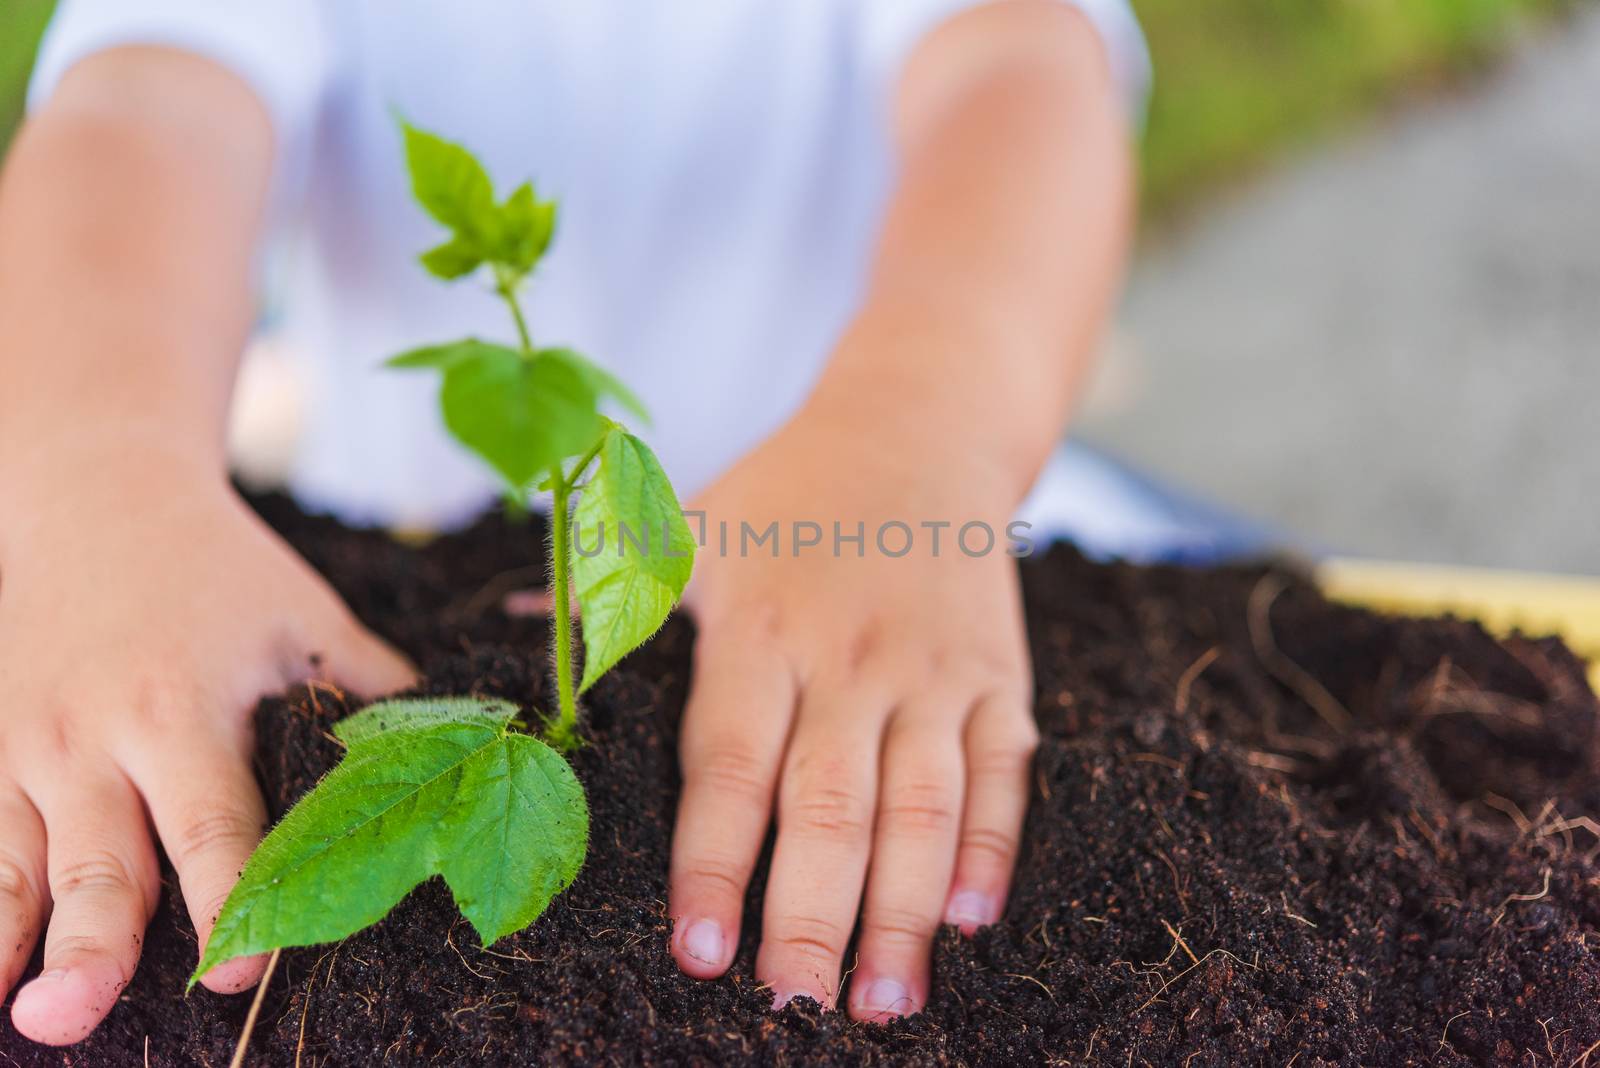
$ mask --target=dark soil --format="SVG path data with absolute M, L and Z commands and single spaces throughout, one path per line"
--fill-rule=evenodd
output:
M 1495 641 L 1467 622 L 1394 620 L 1329 605 L 1293 576 L 1260 569 L 1151 569 L 1091 564 L 1065 548 L 1023 565 L 1043 743 L 1016 887 L 1004 921 L 966 941 L 948 929 L 937 940 L 934 993 L 923 1015 L 887 1026 L 861 1025 L 805 1002 L 774 1016 L 752 976 L 762 885 L 753 886 L 741 953 L 728 978 L 704 984 L 680 976 L 669 955 L 664 886 L 677 781 L 674 744 L 688 676 L 691 625 L 679 619 L 592 693 L 588 746 L 576 759 L 593 807 L 591 853 L 581 877 L 533 928 L 484 951 L 438 882 L 425 885 L 378 927 L 336 946 L 287 951 L 270 985 L 248 1063 L 279 1066 L 600 1063 L 1287 1065 L 1424 1064 L 1573 1065 L 1600 1041 L 1600 898 L 1591 815 L 1600 812 L 1595 700 L 1574 657 L 1555 641 Z M 525 568 L 538 533 L 493 521 L 420 550 L 313 519 L 274 499 L 262 509 L 371 622 L 424 665 L 430 692 L 480 692 L 545 706 L 543 623 L 505 619 L 496 592 L 537 578 Z M 181 993 L 196 947 L 170 875 L 139 973 L 106 1024 L 82 1045 L 63 1051 L 29 1045 L 0 1023 L 0 1064 L 226 1066 L 250 998 Z M 259 770 L 271 804 L 281 811 L 338 758 L 325 728 L 353 704 L 325 688 L 263 702 Z

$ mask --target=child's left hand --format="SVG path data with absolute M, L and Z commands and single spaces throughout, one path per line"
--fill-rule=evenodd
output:
M 894 440 L 811 413 L 794 420 L 689 506 L 706 512 L 706 534 L 687 601 L 699 625 L 694 681 L 680 740 L 684 784 L 671 862 L 672 951 L 686 973 L 707 979 L 724 973 L 736 952 L 745 892 L 772 817 L 779 827 L 766 894 L 757 975 L 774 990 L 775 1005 L 802 994 L 832 1006 L 839 994 L 844 954 L 860 913 L 861 933 L 848 1008 L 860 1020 L 915 1013 L 928 999 L 931 939 L 942 922 L 970 931 L 999 918 L 1010 881 L 1036 744 L 1031 681 L 1015 561 L 1006 554 L 1005 525 L 1014 502 L 988 499 L 989 487 L 1005 481 L 931 442 Z M 956 544 L 959 528 L 976 519 L 994 530 L 994 544 L 984 556 L 969 556 Z M 758 535 L 775 519 L 782 544 L 740 547 L 741 521 Z M 819 523 L 822 543 L 796 552 L 791 541 L 795 521 Z M 833 521 L 849 536 L 865 524 L 864 557 L 847 541 L 835 555 Z M 937 557 L 927 522 L 943 521 Z M 966 542 L 975 553 L 986 541 L 975 527 Z M 728 549 L 720 551 L 718 528 L 728 523 Z

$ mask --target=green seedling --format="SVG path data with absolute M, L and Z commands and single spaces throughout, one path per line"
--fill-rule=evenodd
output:
M 472 698 L 399 699 L 379 702 L 335 725 L 334 733 L 347 749 L 341 762 L 272 829 L 250 860 L 225 904 L 190 986 L 218 962 L 286 947 L 338 940 L 377 922 L 422 881 L 441 875 L 485 946 L 532 923 L 575 878 L 587 853 L 588 813 L 584 792 L 564 755 L 579 744 L 578 696 L 661 626 L 691 575 L 694 543 L 673 488 L 649 447 L 599 410 L 608 399 L 641 420 L 647 416 L 638 399 L 610 373 L 566 346 L 535 346 L 518 295 L 551 244 L 557 209 L 525 183 L 498 202 L 485 169 L 466 149 L 402 123 L 414 197 L 451 236 L 419 257 L 424 268 L 445 282 L 485 275 L 509 311 L 517 340 L 513 346 L 473 338 L 411 350 L 388 361 L 394 369 L 430 369 L 441 375 L 440 405 L 447 429 L 498 474 L 508 500 L 520 511 L 536 490 L 550 493 L 551 640 L 558 705 L 527 732 L 509 702 Z M 577 678 L 572 596 L 582 611 L 583 663 Z M 587 542 L 574 556 L 574 523 Z

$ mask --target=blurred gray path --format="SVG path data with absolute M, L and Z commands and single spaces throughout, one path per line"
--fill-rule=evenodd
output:
M 1600 573 L 1600 7 L 1589 7 L 1569 24 L 1526 44 L 1503 69 L 1447 98 L 1424 103 L 1257 182 L 1162 247 L 1147 250 L 1135 270 L 1109 375 L 1124 401 L 1090 408 L 1078 425 L 1084 436 L 1157 473 L 1289 530 L 1313 546 L 1410 559 Z

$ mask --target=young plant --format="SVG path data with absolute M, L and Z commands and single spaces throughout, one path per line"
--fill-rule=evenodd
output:
M 550 577 L 557 708 L 540 717 L 537 736 L 523 729 L 514 704 L 478 698 L 399 699 L 379 702 L 335 725 L 334 733 L 347 748 L 343 760 L 266 835 L 225 904 L 190 985 L 217 963 L 278 948 L 338 940 L 378 921 L 423 880 L 440 874 L 485 946 L 532 923 L 577 875 L 587 850 L 588 812 L 583 790 L 564 756 L 578 744 L 578 696 L 659 628 L 689 581 L 695 545 L 673 489 L 650 448 L 599 410 L 607 398 L 642 420 L 647 416 L 638 399 L 615 377 L 570 348 L 535 346 L 517 294 L 551 244 L 557 209 L 525 182 L 499 203 L 484 167 L 463 147 L 402 123 L 414 196 L 451 237 L 419 257 L 426 270 L 447 282 L 485 273 L 510 314 L 518 342 L 510 346 L 474 338 L 416 349 L 390 359 L 390 368 L 435 370 L 442 376 L 441 407 L 446 428 L 499 475 L 508 500 L 520 511 L 535 490 L 550 493 Z M 577 679 L 571 599 L 575 593 L 582 612 L 583 671 Z M 573 525 L 589 531 L 598 548 L 573 555 Z

